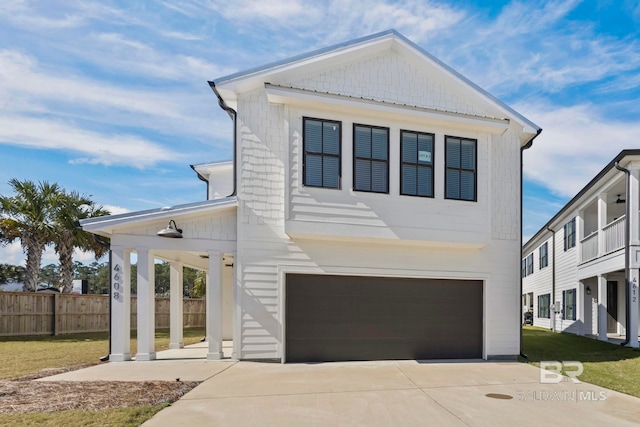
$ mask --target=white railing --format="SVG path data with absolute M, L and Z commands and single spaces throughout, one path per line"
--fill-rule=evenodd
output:
M 581 262 L 585 262 L 590 260 L 596 258 L 598 254 L 598 231 L 592 233 L 588 236 L 582 239 L 580 243 L 581 245 Z
M 615 220 L 610 223 L 603 228 L 604 236 L 604 254 L 609 253 L 624 247 L 625 227 L 626 222 L 625 215 Z

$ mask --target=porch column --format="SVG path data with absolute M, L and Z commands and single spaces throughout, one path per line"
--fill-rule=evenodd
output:
M 137 348 L 136 361 L 146 361 L 155 359 L 155 279 L 154 258 L 151 252 L 147 249 L 137 249 L 137 311 Z
M 183 334 L 183 264 L 176 262 L 170 262 L 170 340 L 169 349 L 179 349 L 184 347 Z
M 606 204 L 607 193 L 600 193 L 598 196 L 597 206 L 598 222 L 598 256 L 602 256 L 605 252 L 605 239 L 604 232 L 602 231 L 607 224 L 607 202 Z
M 630 283 L 630 295 L 625 296 L 630 299 L 630 310 L 628 314 L 630 323 L 629 332 L 630 341 L 629 341 L 628 347 L 639 348 L 638 336 L 639 306 L 639 289 L 638 285 L 640 282 L 640 270 L 636 268 L 630 268 L 630 275 L 629 279 Z
M 209 267 L 207 276 L 206 291 L 206 331 L 208 346 L 207 360 L 216 360 L 222 358 L 222 346 L 223 342 L 222 323 L 223 319 L 222 306 L 222 254 L 218 252 L 209 252 Z
M 121 247 L 111 246 L 111 312 L 111 338 L 109 361 L 114 362 L 119 362 L 131 360 L 130 345 L 130 322 L 131 304 L 130 291 L 131 287 L 130 280 L 130 251 Z
M 598 280 L 598 339 L 603 341 L 607 341 L 607 281 L 605 276 L 599 275 Z
M 630 230 L 630 245 L 640 245 L 640 185 L 639 178 L 640 172 L 637 166 L 634 165 L 629 167 L 630 173 L 630 188 L 629 190 L 630 194 L 626 195 L 626 199 L 629 204 L 630 214 L 629 222 Z
M 581 336 L 585 334 L 585 290 L 586 286 L 585 286 L 584 282 L 580 281 L 576 289 L 576 321 L 579 322 L 579 326 L 577 334 Z
M 576 243 L 576 248 L 577 264 L 581 263 L 583 258 L 582 255 L 583 248 L 582 247 L 582 241 L 585 236 L 585 231 L 584 210 L 579 210 L 576 219 L 575 229 Z

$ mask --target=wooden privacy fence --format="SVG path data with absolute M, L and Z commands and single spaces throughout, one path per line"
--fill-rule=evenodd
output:
M 0 336 L 43 335 L 52 335 L 91 332 L 109 331 L 109 297 L 104 295 L 49 294 L 17 292 L 0 292 Z M 204 299 L 192 299 L 184 298 L 183 303 L 183 321 L 184 327 L 204 327 L 206 314 Z M 156 298 L 155 307 L 155 325 L 158 329 L 169 328 L 170 314 L 170 298 Z M 137 329 L 137 299 L 134 295 L 131 299 L 131 329 Z

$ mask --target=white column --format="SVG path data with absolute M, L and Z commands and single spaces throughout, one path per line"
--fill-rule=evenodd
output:
M 582 244 L 582 240 L 585 236 L 585 232 L 584 225 L 585 227 L 584 216 L 584 211 L 581 209 L 576 217 L 575 231 L 576 241 L 576 255 L 578 265 L 582 260 L 582 250 L 583 252 Z
M 639 225 L 640 217 L 640 186 L 639 177 L 640 173 L 638 167 L 635 166 L 630 168 L 630 194 L 626 195 L 626 199 L 629 204 L 630 214 L 629 222 L 630 230 L 630 245 L 640 245 L 640 223 Z
M 599 275 L 598 278 L 598 339 L 603 341 L 607 341 L 607 297 L 607 280 L 605 276 Z
M 130 251 L 125 250 L 121 247 L 112 246 L 111 249 L 111 317 L 111 339 L 109 361 L 116 362 L 131 360 L 130 345 L 130 320 L 131 306 L 130 291 L 131 287 L 130 282 Z
M 629 335 L 630 339 L 628 347 L 639 348 L 638 336 L 639 306 L 640 295 L 639 297 L 640 270 L 636 268 L 630 268 L 630 278 L 629 276 L 630 284 L 630 295 L 625 296 L 630 299 L 630 310 L 628 314 L 630 323 L 629 330 Z
M 579 324 L 578 335 L 585 335 L 585 290 L 586 286 L 585 286 L 584 282 L 580 281 L 576 289 L 576 309 L 577 311 L 576 316 L 576 320 Z
M 207 276 L 206 293 L 206 331 L 208 346 L 207 360 L 216 360 L 222 358 L 222 345 L 223 341 L 222 324 L 223 317 L 222 308 L 222 254 L 215 252 L 209 252 L 209 267 Z
M 607 193 L 600 193 L 598 196 L 597 206 L 598 222 L 598 256 L 604 255 L 605 251 L 605 239 L 604 232 L 602 231 L 607 224 L 607 202 L 606 204 Z
M 169 349 L 179 349 L 184 347 L 183 334 L 183 264 L 176 262 L 170 262 L 170 340 Z
M 154 259 L 152 253 L 147 249 L 138 249 L 137 254 L 137 348 L 136 361 L 146 361 L 155 359 L 155 278 Z

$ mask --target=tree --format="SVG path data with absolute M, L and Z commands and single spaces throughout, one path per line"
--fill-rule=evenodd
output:
M 191 296 L 194 298 L 200 298 L 204 296 L 206 292 L 206 272 L 200 269 L 196 274 L 193 287 Z
M 8 264 L 0 264 L 0 284 L 10 283 L 15 282 L 23 282 L 25 273 L 25 267 Z
M 45 284 L 49 287 L 56 287 L 57 289 L 60 279 L 60 275 L 59 266 L 55 264 L 48 264 L 40 269 L 39 282 Z
M 61 191 L 55 199 L 53 210 L 53 225 L 54 233 L 51 239 L 59 258 L 60 266 L 60 291 L 67 294 L 72 291 L 74 267 L 72 257 L 74 248 L 94 252 L 96 260 L 106 253 L 107 248 L 97 243 L 92 234 L 81 229 L 78 225 L 79 220 L 99 216 L 109 215 L 111 213 L 96 204 L 87 196 L 81 195 L 74 191 L 69 192 Z
M 19 239 L 22 247 L 27 256 L 24 287 L 24 291 L 37 291 L 42 254 L 51 236 L 52 231 L 51 216 L 51 211 L 54 204 L 53 200 L 60 191 L 58 184 L 50 184 L 46 181 L 37 183 L 27 180 L 23 181 L 12 179 L 8 181 L 15 194 L 11 196 L 0 196 L 0 229 L 1 235 L 0 240 L 4 245 Z

